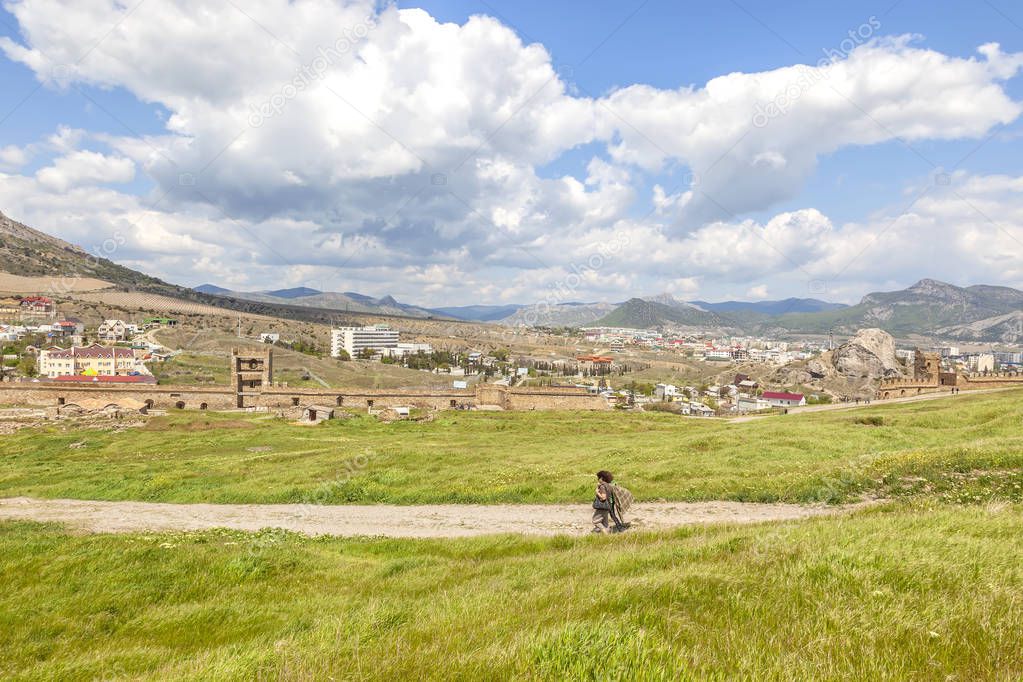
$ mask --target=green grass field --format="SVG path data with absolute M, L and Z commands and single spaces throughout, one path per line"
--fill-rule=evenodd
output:
M 421 541 L 311 539 L 270 531 L 257 534 L 230 532 L 117 536 L 71 536 L 52 526 L 0 523 L 0 679 L 434 679 L 667 680 L 690 679 L 1018 679 L 1022 674 L 1023 508 L 1011 505 L 957 506 L 898 503 L 844 517 L 759 526 L 698 528 L 633 536 L 532 539 L 504 536 L 469 540 Z
M 891 498 L 853 513 L 792 522 L 543 539 L 507 535 L 459 540 L 314 539 L 280 531 L 80 535 L 52 525 L 0 522 L 0 679 L 447 679 L 480 680 L 876 679 L 1009 680 L 1023 677 L 1023 498 L 1023 393 L 1009 392 L 814 414 L 779 416 L 737 424 L 656 414 L 447 413 L 432 422 L 380 423 L 366 416 L 303 428 L 260 415 L 179 413 L 121 432 L 40 428 L 4 436 L 0 453 L 0 496 L 226 502 L 586 502 L 595 468 L 613 467 L 641 499 L 845 501 L 865 496 Z
M 948 501 L 1023 500 L 1023 392 L 1010 392 L 797 416 L 776 416 L 744 423 L 689 419 L 665 414 L 584 413 L 442 413 L 435 421 L 382 423 L 366 415 L 307 428 L 259 415 L 181 413 L 153 419 L 143 428 L 123 432 L 33 429 L 5 436 L 0 461 L 0 495 L 184 502 L 475 503 L 584 502 L 592 493 L 593 471 L 610 468 L 642 499 L 837 502 L 868 496 L 937 495 Z

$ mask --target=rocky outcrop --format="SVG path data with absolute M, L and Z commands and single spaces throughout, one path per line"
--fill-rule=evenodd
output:
M 830 353 L 830 364 L 836 373 L 849 379 L 867 379 L 872 380 L 899 377 L 903 375 L 903 367 L 896 357 L 894 338 L 888 333 L 876 328 L 859 330 L 854 337 Z

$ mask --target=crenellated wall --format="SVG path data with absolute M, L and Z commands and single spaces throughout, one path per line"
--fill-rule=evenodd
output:
M 963 391 L 1019 386 L 1023 387 L 1023 374 L 1012 372 L 1006 372 L 982 374 L 957 374 L 950 372 L 940 372 L 938 382 L 930 381 L 922 381 L 912 378 L 884 380 L 875 394 L 878 400 L 939 392 L 950 392 L 952 388 Z

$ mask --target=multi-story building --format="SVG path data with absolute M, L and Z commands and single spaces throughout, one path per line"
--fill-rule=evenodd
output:
M 331 355 L 339 358 L 341 349 L 346 351 L 350 357 L 354 358 L 364 351 L 370 350 L 379 351 L 386 349 L 397 349 L 399 341 L 399 331 L 390 329 L 387 325 L 376 325 L 364 327 L 342 327 L 331 330 Z
M 975 372 L 991 372 L 995 370 L 995 355 L 992 353 L 980 353 L 969 357 L 969 368 Z
M 1003 365 L 1016 365 L 1023 364 L 1023 353 L 1019 352 L 1013 352 L 998 352 L 994 353 L 995 361 Z
M 123 341 L 128 337 L 132 330 L 133 326 L 121 320 L 111 319 L 113 320 L 105 320 L 98 328 L 97 335 L 100 340 L 109 341 Z
M 108 347 L 95 344 L 87 347 L 72 347 L 67 349 L 54 347 L 40 351 L 38 361 L 38 371 L 40 375 L 52 378 L 63 376 L 93 375 L 100 376 L 123 376 L 138 370 L 138 363 L 133 352 L 128 348 Z

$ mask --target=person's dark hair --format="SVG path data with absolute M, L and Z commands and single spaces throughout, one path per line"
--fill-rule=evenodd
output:
M 604 482 L 609 483 L 613 482 L 613 475 L 610 471 L 602 470 L 597 472 L 597 478 Z

